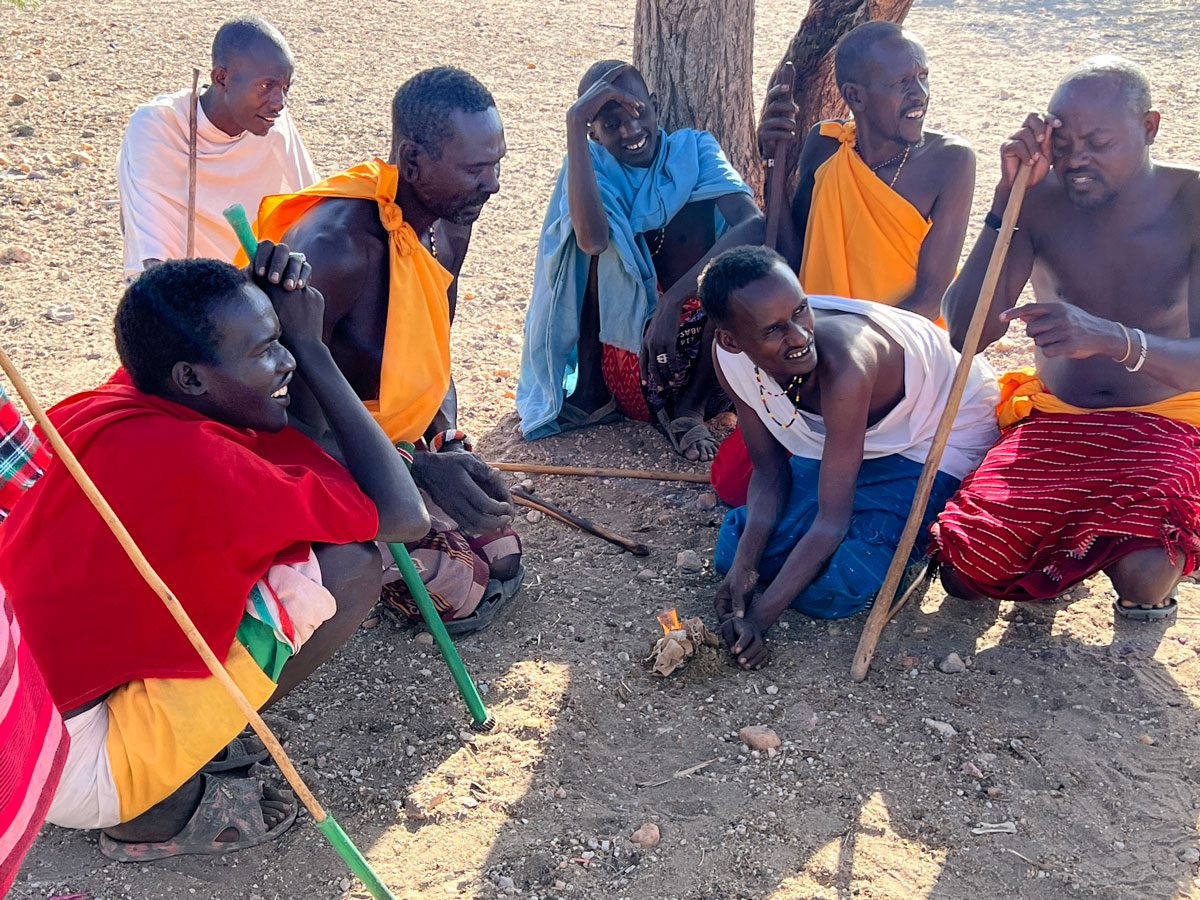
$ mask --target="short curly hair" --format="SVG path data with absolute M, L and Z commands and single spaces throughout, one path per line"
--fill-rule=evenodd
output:
M 761 246 L 739 246 L 726 251 L 711 260 L 701 273 L 698 284 L 698 295 L 705 313 L 719 325 L 727 323 L 730 318 L 729 300 L 732 294 L 752 283 L 768 276 L 779 263 L 787 266 L 786 260 L 774 250 Z
M 392 103 L 392 148 L 394 152 L 402 140 L 412 140 L 420 146 L 435 160 L 440 158 L 443 145 L 454 133 L 450 120 L 452 112 L 476 113 L 485 111 L 496 106 L 493 96 L 481 82 L 465 70 L 451 66 L 442 66 L 424 70 L 411 78 L 396 91 Z
M 122 364 L 138 389 L 146 393 L 165 395 L 171 372 L 177 362 L 216 363 L 218 341 L 213 316 L 224 304 L 233 301 L 247 281 L 245 273 L 230 264 L 213 259 L 168 260 L 145 272 L 127 288 L 119 303 L 115 317 L 116 348 Z

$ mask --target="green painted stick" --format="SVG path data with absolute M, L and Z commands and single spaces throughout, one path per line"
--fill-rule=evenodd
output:
M 449 635 L 405 546 L 398 543 L 389 543 L 388 546 L 398 566 L 407 588 L 415 600 L 426 626 L 436 642 L 454 681 L 473 719 L 472 728 L 480 732 L 491 731 L 495 726 L 495 719 L 489 714 L 477 689 Z M 235 204 L 224 210 L 224 216 L 237 235 L 251 265 L 257 252 L 258 242 L 250 226 L 242 204 Z

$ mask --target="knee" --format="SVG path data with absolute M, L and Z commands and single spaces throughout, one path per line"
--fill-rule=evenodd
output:
M 361 608 L 364 618 L 379 597 L 382 584 L 382 565 L 379 550 L 374 543 L 353 543 L 341 545 L 323 545 L 317 548 L 316 553 L 321 568 L 323 584 L 336 599 L 339 610 L 352 607 Z
M 1148 548 L 1127 555 L 1105 570 L 1119 598 L 1126 601 L 1143 605 L 1160 603 L 1171 593 L 1181 576 L 1183 563 L 1182 557 L 1172 562 L 1165 548 Z

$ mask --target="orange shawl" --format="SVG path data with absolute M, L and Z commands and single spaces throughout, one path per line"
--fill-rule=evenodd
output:
M 1048 392 L 1033 368 L 1026 367 L 1003 374 L 999 379 L 1001 399 L 997 407 L 1000 428 L 1006 429 L 1027 417 L 1034 411 L 1065 414 L 1084 414 L 1100 411 L 1067 404 Z M 1109 407 L 1108 411 L 1122 411 L 1150 413 L 1200 427 L 1200 391 L 1179 394 L 1151 404 L 1129 407 Z
M 423 246 L 395 201 L 398 182 L 397 168 L 377 158 L 330 177 L 298 193 L 267 196 L 261 202 L 254 231 L 259 238 L 278 241 L 294 223 L 325 198 L 369 199 L 378 202 L 380 221 L 390 236 L 388 308 L 378 400 L 365 400 L 365 405 L 392 441 L 416 441 L 429 427 L 450 385 L 450 323 L 447 290 L 453 278 Z
M 885 183 L 866 165 L 855 149 L 856 133 L 854 121 L 822 123 L 820 135 L 837 138 L 841 143 L 837 151 L 817 169 L 806 232 L 799 278 L 807 293 L 870 300 L 894 306 L 912 291 L 915 285 L 919 252 L 932 225 L 903 197 Z

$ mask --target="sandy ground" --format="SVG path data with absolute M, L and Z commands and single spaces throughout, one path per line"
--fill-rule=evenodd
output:
M 1168 628 L 1113 623 L 1109 583 L 1101 577 L 1075 591 L 1069 606 L 968 605 L 932 589 L 886 629 L 872 676 L 859 686 L 846 677 L 861 621 L 818 623 L 789 615 L 774 635 L 772 665 L 758 675 L 735 672 L 712 652 L 668 680 L 652 677 L 641 662 L 657 632 L 653 614 L 668 605 L 687 615 L 707 614 L 717 581 L 711 570 L 680 572 L 675 554 L 689 548 L 707 559 L 723 513 L 698 485 L 533 478 L 537 490 L 556 502 L 646 541 L 653 555 L 640 561 L 550 521 L 519 521 L 528 552 L 529 585 L 503 621 L 460 647 L 501 724 L 496 734 L 472 738 L 444 667 L 411 628 L 372 619 L 339 656 L 270 716 L 309 781 L 399 895 L 616 898 L 1169 897 L 1197 894 L 1200 631 L 1192 605 L 1200 591 L 1185 586 L 1181 614 Z M 357 4 L 268 0 L 260 10 L 285 30 L 299 59 L 292 108 L 320 170 L 326 173 L 386 150 L 388 98 L 403 79 L 425 66 L 453 61 L 489 83 L 506 121 L 509 151 L 501 193 L 484 211 L 465 270 L 454 351 L 467 422 L 492 458 L 682 468 L 655 431 L 633 424 L 526 446 L 512 437 L 511 400 L 538 225 L 563 146 L 562 118 L 581 68 L 596 58 L 630 53 L 633 3 L 548 0 L 469 6 L 401 0 Z M 103 379 L 116 364 L 110 331 L 121 268 L 114 163 L 125 119 L 141 99 L 184 86 L 222 18 L 242 8 L 211 1 L 157 3 L 46 0 L 34 12 L 0 7 L 0 245 L 29 249 L 32 261 L 0 265 L 0 340 L 48 402 Z M 932 125 L 963 134 L 980 152 L 977 222 L 996 176 L 996 145 L 1029 110 L 1044 108 L 1056 78 L 1092 52 L 1124 52 L 1149 68 L 1164 118 L 1157 154 L 1186 163 L 1200 162 L 1191 125 L 1200 115 L 1196 32 L 1200 16 L 1193 1 L 918 0 L 908 23 L 925 37 L 933 67 Z M 74 892 L 95 898 L 366 897 L 304 817 L 277 845 L 222 857 L 120 867 L 97 854 L 94 835 L 47 828 L 32 852 L 12 896 L 37 899 Z M 755 75 L 760 94 L 804 4 L 759 0 Z M 784 740 L 777 756 L 749 753 L 734 733 L 747 724 L 771 724 Z M 645 853 L 627 839 L 646 820 L 661 826 L 662 844 Z M 941 675 L 935 663 L 953 650 L 969 662 L 963 674 Z M 1010 338 L 997 362 L 1027 359 L 1025 342 Z M 973 835 L 978 823 L 1013 823 L 1014 834 Z M 957 734 L 943 738 L 922 720 L 949 722 Z

